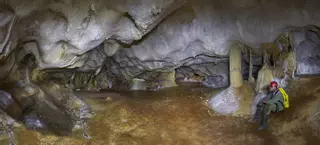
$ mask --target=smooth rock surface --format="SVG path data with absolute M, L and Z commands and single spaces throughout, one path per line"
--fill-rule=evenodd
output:
M 122 49 L 113 56 L 112 63 L 108 64 L 114 74 L 121 74 L 125 78 L 130 79 L 143 72 L 158 69 L 166 69 L 177 68 L 192 63 L 197 60 L 196 58 L 203 55 L 210 56 L 226 56 L 229 52 L 231 40 L 238 40 L 251 47 L 258 48 L 261 43 L 268 42 L 273 42 L 281 32 L 290 31 L 309 24 L 313 24 L 318 25 L 316 19 L 311 19 L 319 16 L 312 7 L 312 5 L 317 5 L 315 1 L 308 1 L 304 3 L 300 1 L 261 1 L 249 0 L 237 1 L 233 0 L 217 1 L 210 1 L 203 0 L 195 2 L 191 1 L 183 7 L 175 12 L 167 19 L 160 24 L 150 35 L 144 37 L 143 41 L 127 49 Z M 220 60 L 202 60 L 202 62 L 216 62 Z M 234 4 L 241 3 L 241 5 Z M 287 19 L 280 19 L 285 17 Z M 296 26 L 294 28 L 289 26 Z
M 89 0 L 84 2 L 66 1 L 53 1 L 31 0 L 22 1 L 18 0 L 6 1 L 2 0 L 0 26 L 2 28 L 0 38 L 2 44 L 1 61 L 6 60 L 5 64 L 14 62 L 5 59 L 18 48 L 23 48 L 19 53 L 18 58 L 30 53 L 36 56 L 37 64 L 41 69 L 56 68 L 75 68 L 81 71 L 100 71 L 105 61 L 106 56 L 110 56 L 105 64 L 109 72 L 126 80 L 130 80 L 143 73 L 157 70 L 156 72 L 172 71 L 178 67 L 210 62 L 218 63 L 229 54 L 230 45 L 234 40 L 239 41 L 255 49 L 259 47 L 261 43 L 274 41 L 280 33 L 295 30 L 311 24 L 319 25 L 319 10 L 312 6 L 320 4 L 318 1 L 293 1 L 287 0 L 279 1 L 273 0 L 269 1 L 251 0 L 222 0 L 218 1 L 202 0 L 198 1 L 188 0 L 155 0 L 149 1 L 143 0 L 125 1 L 127 0 L 111 1 Z M 309 62 L 317 58 L 313 55 L 308 62 L 303 62 L 303 66 L 316 65 Z M 308 40 L 318 41 L 313 33 L 308 33 Z M 7 75 L 10 65 L 6 65 L 2 72 Z M 304 42 L 302 47 L 310 48 L 311 42 Z M 315 52 L 317 50 L 309 50 Z M 307 70 L 309 68 L 301 68 Z
M 218 94 L 215 96 L 211 96 L 213 97 L 209 102 L 210 105 L 214 111 L 220 114 L 225 114 L 225 115 L 234 113 L 238 110 L 240 105 L 239 102 L 239 97 L 235 95 L 234 91 L 232 87 L 230 87 L 222 91 Z
M 297 66 L 296 71 L 296 75 L 319 75 L 320 73 L 320 39 L 319 35 L 320 29 L 317 28 L 317 31 L 312 31 L 307 29 L 302 32 L 297 32 L 293 33 L 293 40 L 295 45 L 294 46 Z

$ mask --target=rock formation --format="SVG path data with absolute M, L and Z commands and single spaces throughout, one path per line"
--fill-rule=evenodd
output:
M 0 89 L 4 91 L 0 101 L 3 116 L 16 119 L 20 117 L 25 118 L 24 123 L 31 128 L 38 127 L 48 128 L 59 125 L 67 131 L 61 134 L 68 134 L 77 126 L 86 126 L 86 120 L 93 115 L 89 106 L 83 101 L 81 97 L 74 94 L 72 90 L 93 90 L 110 89 L 155 90 L 177 86 L 179 80 L 195 81 L 204 86 L 212 88 L 228 88 L 217 96 L 213 95 L 210 103 L 212 108 L 218 112 L 229 114 L 238 113 L 243 104 L 250 106 L 244 99 L 254 100 L 254 96 L 264 97 L 263 88 L 269 80 L 277 80 L 284 87 L 290 86 L 290 81 L 297 76 L 316 75 L 320 74 L 319 59 L 320 39 L 319 32 L 320 20 L 319 9 L 315 6 L 320 4 L 318 1 L 279 0 L 196 0 L 89 0 L 85 1 L 67 0 L 0 0 Z M 45 115 L 46 111 L 55 113 L 69 123 L 51 122 L 51 118 Z M 6 110 L 7 105 L 15 106 L 12 113 Z M 248 96 L 241 94 L 241 89 L 247 90 Z M 247 107 L 244 114 L 250 114 Z M 255 93 L 251 88 L 255 86 Z

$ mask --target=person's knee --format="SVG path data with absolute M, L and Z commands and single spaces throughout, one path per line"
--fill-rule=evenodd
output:
M 267 104 L 264 108 L 264 111 L 263 112 L 267 114 L 269 114 L 271 110 L 270 106 L 268 105 Z

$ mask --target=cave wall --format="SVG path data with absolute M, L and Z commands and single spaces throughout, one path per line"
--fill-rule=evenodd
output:
M 50 0 L 46 1 L 34 0 L 21 1 L 17 0 L 6 1 L 2 0 L 1 9 L 0 37 L 2 41 L 1 54 L 1 78 L 5 78 L 12 70 L 13 63 L 17 62 L 27 54 L 35 55 L 38 67 L 44 69 L 66 68 L 82 72 L 94 72 L 98 75 L 104 65 L 107 69 L 103 72 L 111 75 L 110 76 L 129 81 L 134 78 L 139 77 L 146 79 L 154 73 L 172 72 L 178 68 L 191 67 L 195 71 L 203 70 L 203 66 L 209 70 L 213 70 L 217 67 L 205 64 L 219 64 L 225 62 L 233 43 L 236 41 L 244 44 L 254 49 L 259 49 L 261 44 L 267 42 L 273 42 L 281 33 L 296 30 L 310 24 L 319 25 L 319 10 L 313 7 L 320 3 L 316 1 L 291 1 L 287 0 L 279 1 L 273 0 L 269 1 L 253 0 L 230 0 L 218 1 L 202 0 L 198 1 L 188 0 L 156 0 L 152 1 L 142 0 L 126 1 L 128 0 L 108 1 L 91 0 L 78 2 L 73 0 L 58 1 Z M 298 35 L 305 35 L 302 41 L 296 40 L 294 45 L 299 63 L 297 67 L 297 74 L 310 74 L 310 71 L 317 72 L 318 68 L 316 64 L 312 64 L 317 57 L 318 51 L 317 47 L 319 39 L 310 32 L 295 32 L 292 39 L 300 39 Z M 206 76 L 220 75 L 227 79 L 228 71 L 212 71 L 202 74 Z M 308 54 L 304 53 L 306 49 L 310 50 Z M 224 80 L 225 85 L 228 79 Z M 308 60 L 303 59 L 308 56 Z
M 1 0 L 1 33 L 0 37 L 3 42 L 1 55 L 2 61 L 17 48 L 27 49 L 26 53 L 34 53 L 41 68 L 80 68 L 90 61 L 102 62 L 94 57 L 90 57 L 90 51 L 103 43 L 103 50 L 107 56 L 112 56 L 112 62 L 107 63 L 110 71 L 119 76 L 127 79 L 131 79 L 144 71 L 151 71 L 157 69 L 173 70 L 181 66 L 190 65 L 201 55 L 216 56 L 226 56 L 229 52 L 230 41 L 237 40 L 253 48 L 258 48 L 261 43 L 273 41 L 280 33 L 310 24 L 319 25 L 319 19 L 320 15 L 314 5 L 318 5 L 319 1 L 291 1 L 287 0 L 279 1 L 273 0 L 269 1 L 253 0 L 224 0 L 218 1 L 202 0 L 198 1 L 188 0 L 133 0 L 106 1 L 94 0 L 83 1 L 67 0 L 62 1 L 50 0 L 45 1 L 39 0 L 13 0 L 7 1 Z M 83 68 L 100 70 L 102 65 L 91 65 Z M 210 60 L 202 60 L 203 64 Z
M 313 7 L 320 3 L 316 1 L 291 1 L 287 0 L 279 1 L 273 0 L 269 1 L 253 0 L 230 0 L 218 1 L 202 0 L 198 1 L 188 0 L 156 0 L 152 1 L 142 0 L 126 1 L 128 0 L 110 1 L 91 0 L 78 2 L 74 0 L 57 1 L 53 0 L 44 1 L 36 0 L 21 1 L 17 0 L 7 1 L 1 0 L 0 38 L 2 41 L 0 57 L 1 69 L 0 78 L 5 79 L 14 69 L 13 64 L 21 60 L 25 55 L 30 54 L 34 55 L 38 66 L 41 70 L 50 69 L 65 68 L 75 72 L 89 72 L 98 75 L 104 66 L 103 74 L 109 77 L 115 77 L 121 80 L 130 82 L 133 78 L 153 79 L 159 73 L 173 72 L 181 68 L 191 68 L 195 72 L 201 72 L 204 77 L 220 76 L 224 79 L 220 87 L 229 85 L 229 73 L 224 65 L 228 58 L 229 51 L 234 43 L 241 43 L 255 50 L 260 50 L 261 43 L 272 42 L 282 33 L 294 31 L 310 24 L 319 25 L 319 10 Z M 310 73 L 310 65 L 314 72 L 318 71 L 317 65 L 309 61 L 317 58 L 317 52 L 318 39 L 309 32 L 304 40 L 296 40 L 294 45 L 297 54 L 308 57 L 308 62 L 302 62 L 303 58 L 298 55 L 297 60 L 301 65 L 297 66 L 297 74 Z M 310 45 L 310 55 L 298 52 L 306 49 L 306 45 Z M 298 35 L 303 32 L 295 32 L 293 39 L 298 39 Z M 255 76 L 257 71 L 260 66 L 260 62 L 254 69 Z M 247 75 L 247 64 L 242 75 Z M 244 59 L 245 64 L 249 61 Z M 216 69 L 218 65 L 220 70 Z
M 102 43 L 107 39 L 114 39 L 125 43 L 129 43 L 134 40 L 138 40 L 153 27 L 152 24 L 167 15 L 172 10 L 166 9 L 173 5 L 182 5 L 177 1 L 148 1 L 144 0 L 130 1 L 123 0 L 117 1 L 104 1 L 96 0 L 79 2 L 72 0 L 59 1 L 51 0 L 46 1 L 38 0 L 26 0 L 24 1 L 16 0 L 10 1 L 1 1 L 3 9 L 1 21 L 3 29 L 6 29 L 15 16 L 19 18 L 13 25 L 10 38 L 4 45 L 9 47 L 4 50 L 5 54 L 1 54 L 7 56 L 17 47 L 21 47 L 21 43 L 32 42 L 36 42 L 36 46 L 29 46 L 32 48 L 24 48 L 29 50 L 36 56 L 38 63 L 41 68 L 48 68 L 81 67 L 87 61 L 82 57 L 87 57 L 85 53 L 93 49 Z M 9 33 L 5 31 L 0 34 L 4 36 Z
M 142 37 L 143 41 L 138 41 L 128 48 L 121 49 L 112 56 L 112 60 L 106 63 L 110 71 L 127 79 L 131 79 L 145 71 L 159 70 L 160 69 L 171 70 L 196 63 L 218 62 L 222 59 L 204 59 L 198 61 L 199 57 L 205 55 L 210 57 L 214 56 L 222 57 L 227 56 L 230 50 L 230 45 L 234 42 L 231 40 L 237 40 L 255 49 L 260 48 L 260 44 L 267 42 L 273 42 L 281 33 L 291 31 L 309 24 L 320 25 L 317 20 L 320 16 L 313 6 L 320 2 L 312 1 L 260 1 L 250 0 L 236 1 L 232 0 L 218 1 L 213 1 L 202 0 L 198 1 L 190 1 L 166 19 L 154 30 L 148 35 Z
M 320 75 L 320 39 L 319 35 L 320 29 L 316 27 L 312 26 L 308 27 L 299 31 L 292 33 L 292 36 L 295 53 L 297 66 L 296 70 L 295 75 L 300 76 L 313 76 Z
M 72 93 L 69 79 L 74 79 L 76 88 L 85 88 L 89 90 L 93 88 L 110 88 L 113 84 L 108 78 L 114 78 L 129 82 L 140 79 L 149 80 L 162 77 L 162 81 L 156 82 L 155 89 L 160 85 L 175 86 L 174 78 L 176 71 L 190 71 L 201 75 L 200 80 L 204 78 L 204 85 L 211 87 L 225 87 L 229 85 L 228 55 L 234 43 L 241 43 L 259 51 L 262 43 L 273 43 L 279 35 L 285 32 L 292 32 L 293 46 L 296 54 L 297 68 L 296 74 L 301 75 L 317 74 L 320 72 L 319 61 L 319 39 L 317 27 L 302 28 L 308 25 L 320 26 L 320 10 L 315 6 L 319 5 L 320 1 L 278 0 L 166 0 L 88 0 L 84 1 L 74 0 L 0 0 L 0 88 L 10 93 L 16 102 L 22 107 L 24 103 L 22 98 L 34 97 L 41 102 L 46 102 L 40 106 L 48 106 L 69 117 L 74 125 L 91 116 L 90 108 L 80 99 Z M 31 69 L 25 64 L 19 64 L 28 53 L 35 57 L 34 65 Z M 236 97 L 231 89 L 222 92 L 214 102 L 225 99 L 225 94 L 230 94 L 231 98 L 227 98 L 232 103 Z M 223 104 L 217 108 L 222 107 L 222 111 L 231 106 L 231 113 L 236 110 L 233 105 Z M 270 81 L 269 77 L 262 80 L 261 86 Z M 248 73 L 242 71 L 239 78 Z M 63 73 L 49 73 L 53 70 Z M 258 92 L 261 87 L 257 84 Z M 187 67 L 189 70 L 180 70 Z M 260 62 L 256 63 L 260 68 Z

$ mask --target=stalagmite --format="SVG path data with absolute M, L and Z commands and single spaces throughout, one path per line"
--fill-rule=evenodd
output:
M 231 49 L 230 54 L 230 61 L 229 59 L 230 67 L 230 78 L 231 86 L 237 88 L 242 86 L 243 84 L 243 80 L 241 66 L 242 58 L 241 51 L 240 47 L 235 47 Z
M 266 86 L 273 80 L 274 76 L 272 69 L 270 67 L 269 55 L 268 54 L 265 50 L 264 52 L 263 57 L 264 64 L 262 68 L 260 70 L 258 74 L 256 85 L 256 90 L 254 91 L 258 92 L 262 91 L 265 86 Z

